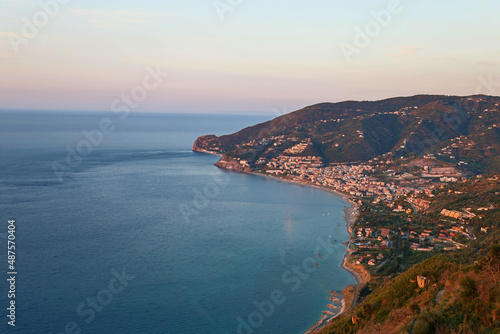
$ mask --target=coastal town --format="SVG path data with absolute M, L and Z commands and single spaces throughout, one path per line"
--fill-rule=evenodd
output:
M 422 157 L 395 158 L 389 153 L 362 163 L 344 163 L 326 164 L 320 156 L 303 155 L 312 144 L 310 139 L 301 140 L 277 136 L 242 144 L 241 149 L 264 145 L 268 147 L 252 166 L 249 161 L 235 157 L 233 164 L 225 165 L 229 169 L 242 169 L 305 185 L 309 185 L 336 192 L 348 199 L 354 206 L 354 210 L 362 215 L 348 227 L 351 236 L 348 246 L 348 265 L 375 275 L 384 265 L 388 265 L 404 251 L 410 252 L 434 254 L 442 250 L 449 251 L 464 249 L 468 240 L 475 240 L 475 233 L 488 233 L 489 226 L 480 224 L 471 224 L 471 220 L 481 220 L 481 213 L 496 207 L 492 204 L 484 208 L 441 209 L 439 217 L 427 218 L 424 214 L 430 207 L 436 192 L 455 182 L 467 182 L 467 176 L 454 166 L 442 164 L 431 153 Z M 275 147 L 287 147 L 279 155 L 266 159 L 266 154 L 273 152 Z M 362 207 L 370 212 L 357 211 Z
M 458 97 L 442 96 L 417 96 L 376 102 L 351 102 L 314 105 L 226 136 L 207 135 L 198 138 L 193 146 L 193 151 L 215 154 L 222 157 L 215 165 L 223 169 L 271 177 L 283 181 L 317 188 L 337 194 L 346 200 L 345 215 L 349 239 L 345 241 L 346 253 L 341 265 L 355 277 L 357 284 L 347 286 L 343 291 L 332 291 L 321 320 L 306 333 L 354 333 L 361 325 L 371 329 L 383 322 L 390 324 L 393 318 L 404 314 L 407 321 L 398 323 L 404 330 L 396 332 L 412 332 L 416 324 L 427 322 L 419 317 L 420 309 L 432 305 L 422 300 L 437 300 L 437 295 L 453 283 L 445 282 L 458 267 L 468 266 L 472 269 L 460 274 L 468 281 L 487 282 L 492 288 L 497 282 L 494 272 L 471 270 L 481 263 L 489 269 L 497 256 L 494 248 L 498 241 L 500 214 L 500 185 L 499 98 L 484 96 Z M 447 310 L 434 303 L 441 314 Z M 411 308 L 402 301 L 412 299 Z M 461 299 L 459 303 L 469 303 L 471 299 Z M 461 292 L 462 284 L 455 291 Z M 441 268 L 456 268 L 447 271 Z
M 423 260 L 442 253 L 466 249 L 468 243 L 489 234 L 493 221 L 485 219 L 485 214 L 498 209 L 498 201 L 492 200 L 473 207 L 443 206 L 436 211 L 435 203 L 440 202 L 443 197 L 466 196 L 466 191 L 447 189 L 454 184 L 463 185 L 466 189 L 476 183 L 500 186 L 499 177 L 470 177 L 453 166 L 441 164 L 433 155 L 395 159 L 389 154 L 363 163 L 327 164 L 318 156 L 301 155 L 311 144 L 310 139 L 295 144 L 277 156 L 269 159 L 259 157 L 252 167 L 248 161 L 236 158 L 231 164 L 222 165 L 226 168 L 266 175 L 294 183 L 316 187 L 337 193 L 353 205 L 345 209 L 350 239 L 346 242 L 347 250 L 342 266 L 354 275 L 358 284 L 337 292 L 331 291 L 330 303 L 323 312 L 322 319 L 307 332 L 315 333 L 338 316 L 355 307 L 360 301 L 359 297 L 368 282 L 402 271 Z M 418 275 L 419 286 L 426 287 L 429 283 L 429 278 Z M 282 144 L 284 138 L 274 138 L 279 140 L 277 146 Z M 272 140 L 264 140 L 268 146 Z M 359 320 L 354 316 L 352 322 Z

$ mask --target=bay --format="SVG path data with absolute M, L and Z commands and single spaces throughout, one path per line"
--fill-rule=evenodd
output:
M 302 333 L 319 320 L 328 303 L 328 290 L 339 290 L 355 282 L 353 277 L 339 266 L 345 251 L 341 241 L 348 240 L 342 208 L 348 204 L 341 198 L 319 190 L 280 182 L 260 176 L 224 172 L 213 165 L 219 157 L 191 152 L 192 144 L 198 136 L 211 133 L 222 135 L 267 120 L 269 116 L 134 114 L 124 120 L 112 114 L 86 112 L 4 111 L 0 113 L 0 217 L 5 223 L 0 231 L 0 250 L 7 247 L 7 219 L 16 218 L 16 262 L 18 274 L 16 285 L 16 333 L 25 333 L 98 333 Z M 100 138 L 95 132 L 103 118 L 109 118 L 114 129 Z M 70 151 L 85 150 L 85 141 L 92 143 L 80 161 L 71 159 Z M 7 308 L 7 285 L 2 283 L 0 287 L 2 310 Z M 3 332 L 9 330 L 5 320 L 0 326 Z

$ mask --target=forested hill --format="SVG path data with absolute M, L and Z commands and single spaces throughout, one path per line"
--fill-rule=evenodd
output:
M 310 106 L 263 123 L 246 128 L 233 134 L 218 137 L 214 135 L 203 136 L 197 139 L 193 147 L 193 151 L 208 151 L 248 161 L 250 167 L 254 167 L 257 160 L 267 161 L 278 156 L 301 141 L 310 141 L 310 147 L 300 154 L 320 156 L 324 163 L 353 162 L 363 162 L 385 154 L 392 154 L 395 158 L 413 153 L 420 155 L 425 153 L 434 154 L 436 158 L 451 163 L 462 163 L 469 166 L 475 173 L 488 172 L 500 172 L 500 97 L 479 95 L 466 97 L 430 95 L 419 95 L 411 97 L 400 97 L 377 101 L 349 101 L 337 103 L 323 103 Z

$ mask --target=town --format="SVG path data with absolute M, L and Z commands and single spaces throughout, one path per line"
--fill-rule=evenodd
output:
M 345 195 L 366 212 L 360 211 L 360 216 L 351 232 L 351 238 L 348 244 L 349 260 L 352 264 L 363 265 L 372 273 L 404 252 L 428 253 L 425 257 L 440 251 L 451 251 L 466 248 L 467 240 L 475 240 L 475 233 L 488 233 L 488 227 L 471 223 L 471 219 L 481 219 L 481 212 L 495 208 L 492 204 L 483 208 L 476 208 L 476 213 L 470 208 L 461 208 L 457 210 L 442 208 L 439 216 L 431 219 L 424 214 L 430 207 L 436 192 L 454 182 L 467 182 L 467 177 L 455 167 L 441 163 L 431 153 L 421 157 L 412 157 L 396 159 L 389 153 L 363 163 L 344 163 L 326 164 L 320 156 L 303 155 L 312 145 L 311 139 L 299 140 L 294 137 L 285 139 L 282 135 L 254 141 L 241 145 L 242 149 L 263 146 L 267 147 L 252 165 L 246 160 L 235 158 L 241 167 L 251 169 L 256 172 L 303 184 L 321 187 Z M 278 155 L 271 154 L 278 148 L 282 149 Z

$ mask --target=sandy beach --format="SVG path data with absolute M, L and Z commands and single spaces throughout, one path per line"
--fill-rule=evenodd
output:
M 305 334 L 313 334 L 322 328 L 332 320 L 349 311 L 355 304 L 358 290 L 366 283 L 370 281 L 371 277 L 368 271 L 363 266 L 350 263 L 349 258 L 350 253 L 348 247 L 352 240 L 353 228 L 359 214 L 359 205 L 350 197 L 333 189 L 327 188 L 304 181 L 293 179 L 285 179 L 269 175 L 258 173 L 252 173 L 252 174 L 269 177 L 290 183 L 315 188 L 324 191 L 332 193 L 346 200 L 351 205 L 348 207 L 344 207 L 344 216 L 346 223 L 346 227 L 349 234 L 349 240 L 347 244 L 347 248 L 342 262 L 340 266 L 353 275 L 357 283 L 354 285 L 349 285 L 342 291 L 343 297 L 341 301 L 341 308 L 339 313 L 331 315 L 323 314 L 320 321 L 310 328 Z
M 331 316 L 323 315 L 321 320 L 309 329 L 305 334 L 313 334 L 322 328 L 332 320 L 340 316 L 352 308 L 357 297 L 357 292 L 358 288 L 370 280 L 370 276 L 366 269 L 360 265 L 354 265 L 349 262 L 349 252 L 347 248 L 340 266 L 353 275 L 357 283 L 354 285 L 347 286 L 342 292 L 343 297 L 341 301 L 342 305 L 339 313 Z M 359 206 L 350 198 L 343 194 L 342 197 L 348 201 L 352 206 L 344 208 L 346 225 L 349 235 L 349 244 L 352 239 L 352 234 L 353 226 L 359 214 Z M 337 193 L 328 189 L 316 186 L 316 188 Z
M 349 243 L 351 242 L 352 238 L 353 227 L 359 214 L 359 205 L 350 197 L 333 189 L 320 186 L 305 181 L 284 179 L 275 176 L 258 173 L 251 173 L 251 174 L 268 177 L 289 183 L 310 187 L 335 194 L 350 203 L 351 207 L 344 207 L 344 216 L 346 223 L 346 227 L 349 234 Z M 349 261 L 349 253 L 347 249 L 341 266 L 341 267 L 351 273 L 357 281 L 357 284 L 363 284 L 369 281 L 371 277 L 367 270 L 363 266 L 351 264 Z
M 364 267 L 360 265 L 356 265 L 349 262 L 349 251 L 347 250 L 342 263 L 341 267 L 350 272 L 355 278 L 358 284 L 363 284 L 368 282 L 371 278 L 370 274 Z M 353 233 L 353 226 L 359 214 L 359 206 L 350 199 L 352 206 L 344 209 L 347 226 L 348 231 L 350 236 L 349 243 L 351 242 Z
M 332 193 L 346 200 L 351 205 L 348 207 L 344 207 L 344 216 L 346 223 L 346 227 L 349 234 L 349 240 L 347 244 L 347 248 L 342 262 L 340 266 L 353 275 L 357 283 L 354 285 L 349 285 L 342 291 L 343 297 L 341 300 L 341 308 L 338 314 L 323 314 L 320 321 L 310 328 L 305 334 L 313 334 L 334 319 L 349 311 L 355 304 L 358 290 L 366 283 L 370 281 L 371 277 L 368 271 L 361 265 L 356 265 L 349 262 L 349 256 L 348 245 L 352 242 L 353 227 L 359 214 L 359 205 L 349 196 L 332 189 L 324 187 L 304 181 L 295 179 L 285 179 L 270 175 L 259 173 L 251 173 L 251 174 L 268 177 L 289 183 L 315 188 L 324 191 Z

